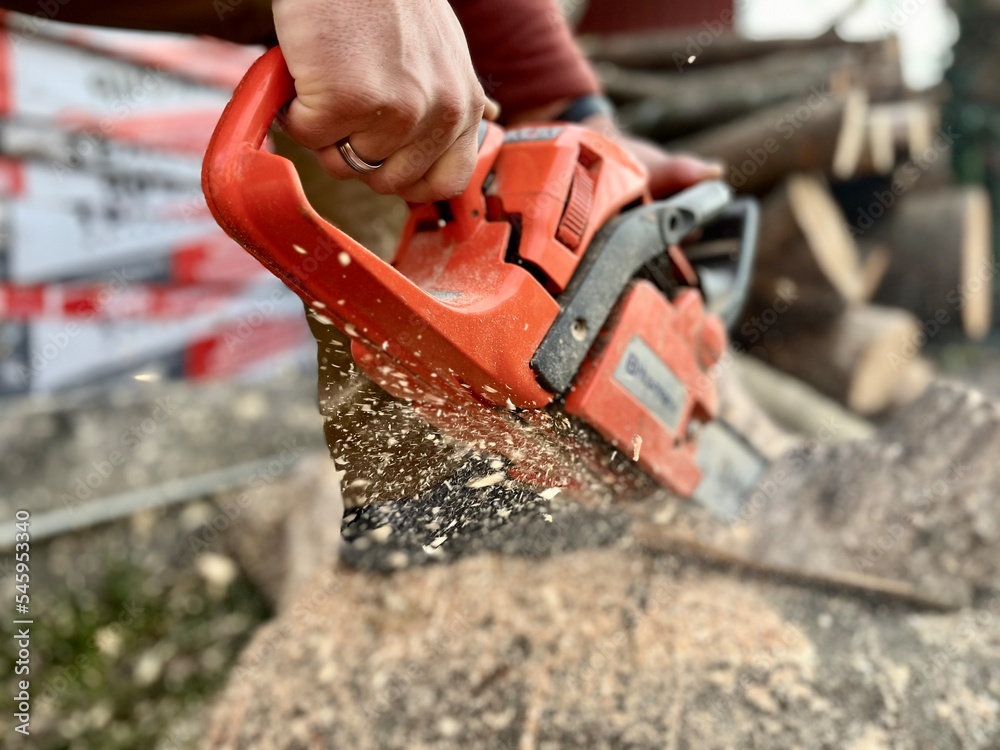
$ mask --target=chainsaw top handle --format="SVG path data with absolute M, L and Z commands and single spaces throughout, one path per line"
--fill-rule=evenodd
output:
M 282 258 L 276 249 L 286 245 L 284 233 L 274 231 L 282 226 L 282 218 L 275 215 L 275 200 L 280 196 L 293 196 L 300 212 L 312 211 L 292 164 L 285 159 L 261 150 L 269 129 L 281 112 L 295 98 L 295 85 L 280 49 L 275 46 L 255 62 L 236 89 L 216 128 L 207 150 L 203 166 L 202 181 L 209 209 L 222 227 L 273 272 L 298 292 L 304 291 L 300 279 L 290 278 L 289 267 L 301 265 L 302 258 Z M 478 137 L 480 158 L 469 186 L 481 183 L 486 177 L 491 162 L 503 141 L 503 130 L 485 121 L 480 126 Z M 316 239 L 329 249 L 345 252 L 349 258 L 370 254 L 353 239 L 332 225 L 320 220 Z M 470 190 L 460 200 L 477 203 L 477 191 Z M 485 215 L 485 203 L 479 190 L 478 199 L 483 205 L 469 206 Z M 458 215 L 459 221 L 470 212 Z M 259 242 L 249 242 L 255 236 Z

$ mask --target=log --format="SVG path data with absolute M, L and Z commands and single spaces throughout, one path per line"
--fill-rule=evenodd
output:
M 909 193 L 899 199 L 885 223 L 872 232 L 873 239 L 890 247 L 891 260 L 874 298 L 881 304 L 901 307 L 914 313 L 932 330 L 960 327 L 969 338 L 979 340 L 988 334 L 991 324 L 995 268 L 991 247 L 992 224 L 988 194 L 979 186 L 951 186 L 934 190 Z
M 868 88 L 880 99 L 899 98 L 906 90 L 903 80 L 899 44 L 895 36 L 876 41 L 846 42 L 833 31 L 808 39 L 751 40 L 730 31 L 712 32 L 695 30 L 691 32 L 654 32 L 582 38 L 582 48 L 594 61 L 611 63 L 623 68 L 687 73 L 708 68 L 751 64 L 761 58 L 783 54 L 818 55 L 833 49 L 849 50 L 860 58 L 861 72 Z
M 925 100 L 913 100 L 889 105 L 882 105 L 887 111 L 895 129 L 902 131 L 899 137 L 905 137 L 910 157 L 915 157 L 932 148 L 935 133 L 940 129 L 940 108 L 937 103 Z
M 891 262 L 891 253 L 888 247 L 882 243 L 874 243 L 864 252 L 861 269 L 863 292 L 863 298 L 866 302 L 872 300 L 882 282 Z
M 762 204 L 761 223 L 755 272 L 741 333 L 744 344 L 755 345 L 771 331 L 826 325 L 850 304 L 862 300 L 863 289 L 857 248 L 844 225 L 844 218 L 822 181 L 811 175 L 795 174 L 767 197 Z
M 936 377 L 936 369 L 932 362 L 921 356 L 917 356 L 906 367 L 902 368 L 894 389 L 890 403 L 886 409 L 891 412 L 908 406 L 923 396 L 932 385 Z
M 838 176 L 842 179 L 848 179 L 857 175 L 888 175 L 907 164 L 917 164 L 922 172 L 931 169 L 936 172 L 950 161 L 939 157 L 949 150 L 950 142 L 942 137 L 940 104 L 941 94 L 935 91 L 923 94 L 918 98 L 912 98 L 900 101 L 874 103 L 868 109 L 865 119 L 865 139 L 853 171 Z
M 874 426 L 866 420 L 859 417 L 803 382 L 778 371 L 752 357 L 735 357 L 734 362 L 734 373 L 750 397 L 778 426 L 792 431 L 807 438 L 826 443 L 845 442 L 870 438 L 875 432 Z
M 312 593 L 259 631 L 241 655 L 225 689 L 214 701 L 202 747 L 230 750 L 289 746 L 288 738 L 322 738 L 327 747 L 392 750 L 416 748 L 653 748 L 825 747 L 833 737 L 857 739 L 854 748 L 989 748 L 1000 727 L 996 713 L 968 706 L 992 706 L 1000 658 L 992 641 L 990 598 L 961 612 L 939 612 L 886 596 L 743 573 L 686 561 L 685 554 L 610 549 L 590 549 L 540 560 L 486 555 L 385 576 L 338 570 L 328 586 L 318 578 Z M 959 746 L 954 739 L 959 731 L 976 740 Z
M 827 329 L 807 330 L 786 335 L 782 340 L 768 347 L 755 347 L 750 351 L 778 369 L 802 380 L 861 414 L 868 415 L 880 413 L 894 403 L 894 395 L 903 370 L 912 363 L 922 341 L 922 333 L 919 321 L 909 313 L 898 309 L 866 305 L 856 305 L 847 308 Z
M 850 70 L 855 78 L 861 71 L 858 51 L 850 47 L 836 47 L 825 50 L 801 52 L 781 52 L 735 66 L 692 69 L 683 73 L 652 72 L 627 69 L 608 63 L 599 65 L 597 70 L 607 93 L 620 104 L 619 116 L 623 125 L 632 132 L 655 139 L 666 140 L 721 123 L 774 104 L 793 99 L 810 90 L 827 90 L 834 71 Z
M 731 353 L 719 366 L 719 418 L 725 422 L 761 455 L 769 461 L 774 461 L 790 450 L 800 446 L 801 440 L 787 430 L 785 426 L 777 424 L 775 419 L 761 403 L 757 393 L 751 393 L 743 376 L 742 364 L 746 357 Z
M 868 119 L 868 138 L 871 163 L 874 172 L 878 174 L 886 174 L 892 171 L 897 162 L 897 142 L 892 120 L 886 111 L 873 109 Z
M 860 167 L 851 179 L 831 181 L 830 189 L 837 203 L 847 218 L 850 232 L 858 245 L 865 262 L 872 251 L 881 246 L 887 254 L 890 248 L 885 241 L 888 225 L 886 216 L 891 216 L 890 210 L 902 196 L 912 193 L 955 187 L 955 179 L 951 169 L 952 151 L 945 138 L 939 135 L 931 147 L 919 156 L 900 163 L 888 174 L 876 174 L 869 167 L 867 145 Z M 865 280 L 881 282 L 881 276 L 877 275 Z
M 813 38 L 797 39 L 753 40 L 726 30 L 710 39 L 700 39 L 706 33 L 674 32 L 649 32 L 603 36 L 585 36 L 580 39 L 581 46 L 586 54 L 595 61 L 609 62 L 624 67 L 653 70 L 660 69 L 684 70 L 695 64 L 700 67 L 739 62 L 784 52 L 815 51 L 846 46 L 846 42 L 833 31 Z
M 843 128 L 857 128 L 857 117 L 844 117 L 853 110 L 848 108 L 850 93 L 821 92 L 777 105 L 669 144 L 670 150 L 695 154 L 702 157 L 720 160 L 727 165 L 729 182 L 741 193 L 763 194 L 793 172 L 815 170 L 831 174 Z
M 887 101 L 905 99 L 911 93 L 904 80 L 902 70 L 902 59 L 899 39 L 893 35 L 881 40 L 863 43 L 861 48 L 864 52 L 864 84 L 875 101 Z

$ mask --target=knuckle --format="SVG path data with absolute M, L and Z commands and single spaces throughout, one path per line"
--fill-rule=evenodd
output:
M 379 110 L 391 117 L 395 124 L 409 130 L 417 127 L 426 115 L 426 110 L 413 96 L 398 96 L 389 99 L 380 106 Z
M 437 115 L 442 123 L 451 126 L 456 126 L 461 124 L 469 117 L 471 112 L 474 111 L 474 103 L 469 101 L 453 92 L 447 92 L 440 97 L 437 103 Z
M 475 119 L 481 119 L 483 113 L 487 105 L 487 98 L 481 87 L 477 87 L 473 94 L 472 104 L 470 108 L 473 115 L 476 115 Z
M 284 130 L 298 143 L 308 148 L 317 150 L 330 146 L 336 139 L 335 135 L 339 125 L 343 120 L 345 110 L 337 101 L 324 96 L 301 94 L 293 100 L 282 123 Z

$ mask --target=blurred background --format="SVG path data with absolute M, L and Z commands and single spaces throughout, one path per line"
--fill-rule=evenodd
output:
M 316 478 L 301 467 L 328 461 L 316 391 L 316 350 L 299 301 L 214 225 L 199 188 L 200 157 L 233 87 L 261 50 L 204 39 L 92 29 L 6 14 L 0 34 L 0 515 L 12 522 L 18 508 L 32 511 L 32 746 L 47 748 L 195 747 L 209 707 L 246 639 L 271 615 L 296 567 L 290 548 L 307 545 L 287 519 Z M 733 186 L 762 199 L 763 215 L 759 257 L 746 313 L 733 347 L 876 423 L 915 398 L 940 374 L 960 376 L 1000 395 L 997 324 L 1000 235 L 992 230 L 1000 205 L 1000 89 L 993 57 L 1000 41 L 1000 3 L 983 0 L 815 0 L 563 0 L 562 6 L 628 129 L 677 150 L 722 160 Z M 0 540 L 1 600 L 14 602 L 14 533 Z M 13 651 L 0 653 L 7 694 L 15 693 Z

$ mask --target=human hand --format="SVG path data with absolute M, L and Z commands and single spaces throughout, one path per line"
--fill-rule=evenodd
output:
M 706 161 L 690 155 L 672 154 L 652 142 L 633 136 L 622 133 L 611 118 L 604 115 L 595 115 L 583 121 L 585 126 L 603 133 L 621 143 L 630 154 L 646 167 L 649 174 L 650 191 L 654 198 L 666 197 L 705 180 L 723 178 L 724 168 L 719 162 Z
M 612 117 L 604 114 L 596 114 L 583 120 L 580 124 L 622 144 L 629 153 L 647 168 L 649 175 L 650 191 L 654 198 L 666 197 L 705 180 L 722 178 L 724 171 L 722 164 L 688 155 L 670 153 L 654 143 L 622 132 Z M 511 120 L 510 125 L 520 125 L 532 122 L 548 121 L 555 118 L 572 103 L 568 100 L 559 100 L 543 107 L 520 114 Z
M 452 197 L 466 188 L 477 159 L 477 129 L 482 118 L 495 119 L 497 105 L 488 101 L 474 71 L 462 29 L 446 0 L 378 0 L 274 0 L 273 9 L 277 36 L 296 87 L 296 97 L 289 107 L 285 129 L 294 140 L 315 151 L 325 170 L 337 178 L 360 178 L 381 194 L 396 194 L 411 202 L 428 202 Z M 346 137 L 358 157 L 371 164 L 381 161 L 382 165 L 369 175 L 360 175 L 345 162 L 337 144 Z

